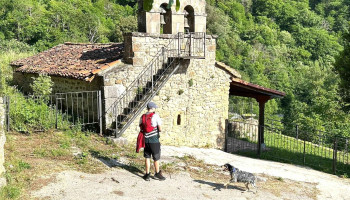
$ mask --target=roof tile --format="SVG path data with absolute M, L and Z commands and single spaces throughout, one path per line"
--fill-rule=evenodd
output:
M 34 73 L 52 75 L 91 81 L 96 73 L 93 72 L 104 70 L 116 64 L 123 56 L 124 45 L 120 43 L 104 44 L 84 44 L 65 43 L 56 46 L 48 50 L 33 56 L 15 61 L 10 64 L 15 67 L 16 67 L 15 72 Z

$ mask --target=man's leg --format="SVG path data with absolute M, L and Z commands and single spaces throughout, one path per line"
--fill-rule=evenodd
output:
M 156 173 L 155 172 L 155 177 L 160 180 L 165 180 L 166 179 L 162 174 L 162 172 L 159 168 L 159 160 L 155 161 L 154 160 L 154 165 Z
M 159 173 L 159 160 L 155 161 L 154 160 L 155 173 Z
M 150 158 L 145 158 L 145 162 L 146 174 L 149 174 L 150 172 Z
M 146 142 L 144 151 L 145 163 L 145 168 L 146 172 L 144 176 L 143 177 L 144 180 L 149 181 L 150 179 L 150 156 L 151 158 L 149 143 L 148 145 Z

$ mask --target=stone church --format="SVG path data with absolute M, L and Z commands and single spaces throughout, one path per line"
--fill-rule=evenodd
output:
M 54 47 L 31 57 L 15 61 L 12 65 L 14 72 L 14 81 L 24 91 L 30 92 L 29 85 L 34 75 L 43 74 L 50 75 L 54 84 L 53 92 L 68 92 L 102 90 L 102 106 L 103 130 L 106 135 L 111 135 L 117 138 L 124 138 L 131 142 L 135 142 L 139 131 L 138 121 L 145 108 L 147 102 L 152 101 L 159 105 L 157 110 L 163 121 L 163 131 L 160 136 L 162 144 L 185 146 L 225 148 L 225 140 L 226 122 L 228 118 L 229 96 L 234 95 L 255 98 L 259 103 L 261 116 L 259 120 L 260 124 L 264 123 L 263 115 L 265 103 L 270 99 L 284 96 L 284 93 L 252 84 L 242 80 L 238 72 L 222 63 L 216 61 L 216 36 L 206 34 L 206 0 L 182 0 L 180 10 L 176 10 L 174 5 L 168 9 L 168 0 L 154 0 L 153 8 L 149 11 L 143 10 L 143 0 L 138 0 L 138 32 L 124 34 L 124 44 L 89 44 L 65 43 Z

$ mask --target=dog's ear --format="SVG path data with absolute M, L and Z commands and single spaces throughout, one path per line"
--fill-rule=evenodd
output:
M 228 171 L 229 170 L 229 166 L 228 165 L 230 164 L 226 164 L 222 166 L 220 167 L 222 167 L 224 171 Z

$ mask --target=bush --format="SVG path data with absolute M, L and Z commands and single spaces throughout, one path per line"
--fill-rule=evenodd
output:
M 34 95 L 42 95 L 47 96 L 51 94 L 52 93 L 52 89 L 53 83 L 50 76 L 40 74 L 39 77 L 33 77 L 33 83 L 30 85 L 32 89 Z
M 2 196 L 5 199 L 15 199 L 19 197 L 21 193 L 21 190 L 17 187 L 11 185 L 7 185 L 9 186 L 6 186 L 0 189 L 0 196 L 2 200 Z
M 32 51 L 35 49 L 26 43 L 18 41 L 14 39 L 11 40 L 0 40 L 0 51 L 5 52 L 10 51 L 8 50 L 14 51 L 18 53 L 24 53 Z
M 15 94 L 10 97 L 10 119 L 11 129 L 16 131 L 25 132 L 39 131 L 43 131 L 55 128 L 56 124 L 56 116 L 57 118 L 57 124 L 59 124 L 61 129 L 65 129 L 69 127 L 69 125 L 67 117 L 60 113 L 56 113 L 56 109 L 50 105 L 50 96 L 30 96 L 24 97 L 20 92 L 15 92 Z
M 35 53 L 34 49 L 27 44 L 16 40 L 12 40 L 8 41 L 0 40 L 0 95 L 9 93 L 8 92 L 8 83 L 11 82 L 12 78 L 12 73 L 13 73 L 12 69 L 9 64 L 10 63 L 15 60 L 16 60 L 33 55 Z

